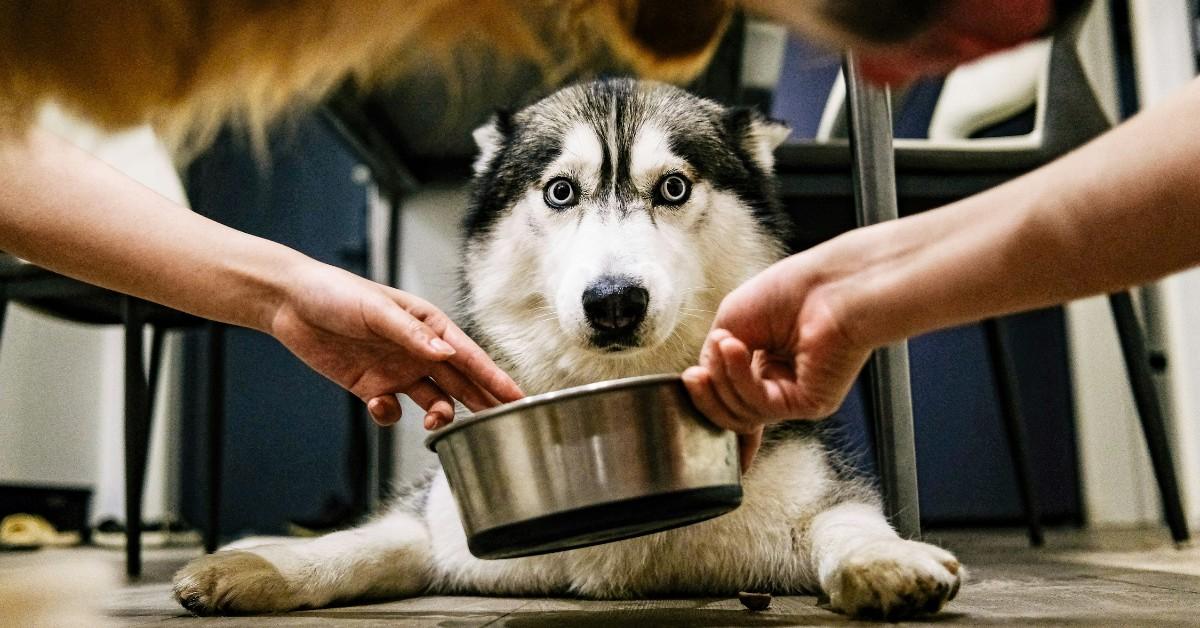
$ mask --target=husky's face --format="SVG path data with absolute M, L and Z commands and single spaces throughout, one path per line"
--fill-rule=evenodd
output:
M 733 112 L 669 86 L 618 79 L 567 88 L 509 118 L 496 120 L 475 133 L 480 146 L 472 210 L 466 222 L 468 259 L 464 267 L 464 301 L 468 323 L 479 341 L 527 387 L 534 390 L 642 373 L 677 370 L 693 359 L 720 298 L 741 281 L 779 257 L 785 222 L 770 193 L 771 150 L 786 136 L 786 129 L 743 111 Z

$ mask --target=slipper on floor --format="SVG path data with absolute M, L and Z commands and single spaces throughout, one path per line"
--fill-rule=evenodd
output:
M 5 517 L 0 522 L 0 549 L 8 551 L 30 550 L 46 546 L 69 546 L 79 544 L 81 539 L 79 532 L 60 532 L 47 520 L 42 516 L 23 513 L 16 513 Z

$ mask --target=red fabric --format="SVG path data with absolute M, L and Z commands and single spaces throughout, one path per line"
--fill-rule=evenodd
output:
M 903 84 L 923 76 L 943 74 L 960 64 L 999 50 L 1009 48 L 1034 38 L 1044 32 L 1054 17 L 1052 0 L 957 0 L 949 3 L 946 12 L 933 27 L 913 40 L 902 44 L 858 51 L 859 64 L 864 76 L 872 82 L 884 84 Z

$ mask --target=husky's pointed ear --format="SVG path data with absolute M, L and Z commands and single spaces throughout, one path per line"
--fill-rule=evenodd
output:
M 483 125 L 474 130 L 473 136 L 479 151 L 473 166 L 476 175 L 486 172 L 497 155 L 505 144 L 511 132 L 512 116 L 508 111 L 499 110 Z
M 773 151 L 790 136 L 791 128 L 785 123 L 765 117 L 751 108 L 739 107 L 726 111 L 724 122 L 732 137 L 737 139 L 755 162 L 765 171 L 771 171 L 774 164 Z

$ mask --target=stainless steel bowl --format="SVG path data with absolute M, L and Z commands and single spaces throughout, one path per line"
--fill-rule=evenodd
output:
M 425 444 L 438 454 L 458 505 L 471 553 L 480 558 L 506 558 L 546 553 L 619 540 L 703 521 L 736 509 L 742 498 L 736 434 L 715 427 L 694 408 L 678 375 L 653 375 L 598 383 L 534 396 L 460 420 L 428 437 Z

